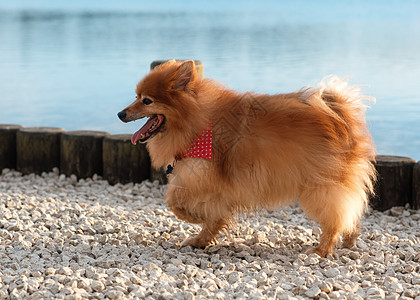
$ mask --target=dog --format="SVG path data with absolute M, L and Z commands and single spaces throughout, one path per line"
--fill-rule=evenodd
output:
M 199 234 L 183 241 L 181 245 L 204 248 L 215 241 L 218 233 L 233 224 L 236 215 L 297 202 L 308 217 L 318 222 L 322 230 L 319 245 L 309 251 L 324 257 L 332 253 L 342 235 L 343 247 L 352 247 L 359 233 L 359 223 L 367 206 L 376 176 L 373 164 L 375 157 L 375 147 L 366 125 L 364 99 L 359 88 L 335 77 L 322 82 L 316 87 L 309 87 L 293 93 L 272 95 L 235 92 L 210 79 L 198 78 L 193 61 L 172 61 L 159 65 L 139 82 L 136 88 L 137 99 L 117 115 L 124 123 L 148 117 L 146 124 L 132 136 L 132 143 L 146 143 L 154 168 L 168 167 L 168 188 L 165 196 L 168 207 L 179 219 L 203 226 Z

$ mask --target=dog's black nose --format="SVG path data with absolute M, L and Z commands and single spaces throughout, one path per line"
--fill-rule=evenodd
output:
M 122 110 L 124 111 L 121 111 L 117 114 L 120 120 L 124 121 L 126 117 L 127 113 L 126 115 L 126 111 Z

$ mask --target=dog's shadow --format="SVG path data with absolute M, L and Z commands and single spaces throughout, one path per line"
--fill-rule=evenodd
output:
M 196 256 L 214 258 L 213 260 L 219 260 L 224 263 L 229 262 L 233 262 L 243 261 L 247 263 L 259 262 L 263 261 L 269 263 L 273 262 L 291 266 L 301 253 L 306 253 L 317 244 L 317 237 L 313 236 L 303 239 L 298 236 L 289 236 L 283 240 L 273 242 L 266 239 L 260 240 L 254 237 L 247 239 L 237 235 L 233 236 L 219 237 L 218 242 L 210 244 L 206 249 L 194 248 L 190 246 L 180 247 L 181 241 L 175 239 L 166 241 L 165 246 L 170 249 L 179 251 L 182 255 L 196 257 Z

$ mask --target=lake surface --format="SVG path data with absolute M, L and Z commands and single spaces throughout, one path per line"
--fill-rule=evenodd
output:
M 116 113 L 133 101 L 135 85 L 148 71 L 153 60 L 171 58 L 199 59 L 205 64 L 205 76 L 223 82 L 232 89 L 265 93 L 284 93 L 294 91 L 304 86 L 316 84 L 327 75 L 334 74 L 349 78 L 351 83 L 362 85 L 366 94 L 378 100 L 367 112 L 368 123 L 379 153 L 409 156 L 420 161 L 420 1 L 319 1 L 301 0 L 284 3 L 280 1 L 178 1 L 158 1 L 151 3 L 144 1 L 52 1 L 10 1 L 0 0 L 0 123 L 18 124 L 26 126 L 54 126 L 72 130 L 100 130 L 112 133 L 132 133 L 141 126 L 140 122 L 124 124 L 116 117 Z

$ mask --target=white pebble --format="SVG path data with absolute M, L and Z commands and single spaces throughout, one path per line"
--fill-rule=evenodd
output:
M 361 286 L 362 288 L 366 288 L 371 286 L 371 282 L 366 280 L 364 280 L 363 282 L 362 280 Z
M 412 284 L 416 286 L 420 286 L 420 275 L 418 274 L 413 274 L 412 281 L 411 279 Z
M 105 289 L 105 285 L 100 281 L 96 280 L 93 280 L 91 284 L 92 289 L 97 292 L 101 292 Z
M 369 289 L 368 289 L 366 293 L 368 297 L 369 296 L 376 297 L 381 299 L 385 298 L 385 293 L 382 289 L 378 288 L 371 288 Z
M 317 296 L 321 293 L 321 289 L 317 286 L 316 285 L 312 287 L 307 290 L 306 289 L 305 295 L 308 297 L 313 298 Z
M 403 286 L 399 283 L 392 283 L 389 288 L 391 289 L 389 290 L 396 292 L 396 293 L 400 293 L 404 291 L 404 290 Z
M 64 267 L 60 268 L 57 272 L 59 274 L 65 275 L 68 276 L 72 275 L 73 273 L 72 269 L 68 267 Z
M 336 268 L 330 268 L 326 270 L 325 271 L 325 275 L 329 278 L 334 278 L 340 275 L 340 271 Z
M 320 291 L 327 293 L 327 294 L 331 292 L 333 288 L 332 284 L 327 282 L 326 282 L 322 281 L 324 282 L 319 283 L 318 287 L 322 290 Z
M 317 256 L 311 255 L 304 261 L 304 265 L 315 265 L 319 263 L 319 258 Z
M 121 291 L 115 290 L 110 290 L 112 291 L 108 291 L 105 295 L 107 298 L 112 299 L 119 299 L 123 297 L 124 295 L 125 294 Z

